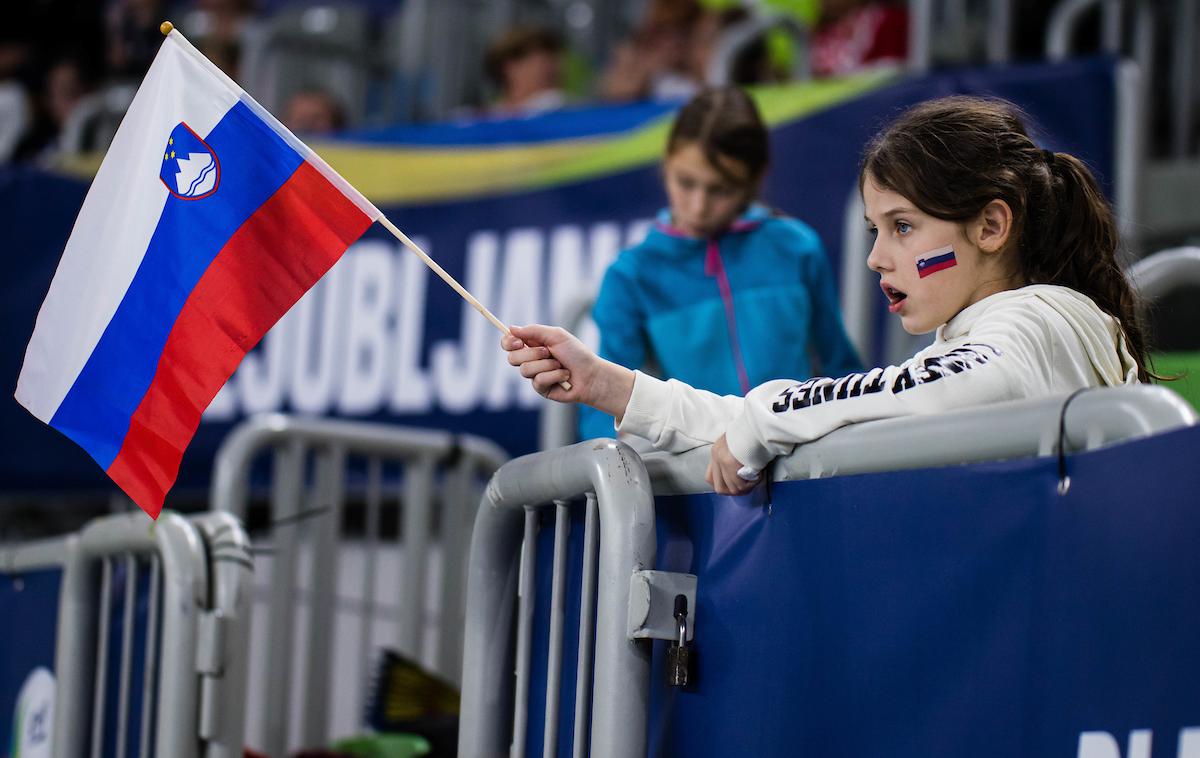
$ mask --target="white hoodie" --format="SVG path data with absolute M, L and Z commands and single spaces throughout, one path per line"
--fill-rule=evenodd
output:
M 745 398 L 715 395 L 673 380 L 664 382 L 637 371 L 633 393 L 617 431 L 647 438 L 657 448 L 675 453 L 713 442 L 725 433 L 733 457 L 752 469 L 761 470 L 775 457 L 790 453 L 797 444 L 812 441 L 844 425 L 883 418 L 932 413 L 1004 401 L 1055 395 L 1083 388 L 1137 383 L 1138 373 L 1118 322 L 1077 291 L 1054 285 L 1034 285 L 994 294 L 964 309 L 937 330 L 935 342 L 901 364 L 836 379 L 818 377 L 803 382 L 776 379 L 754 388 Z

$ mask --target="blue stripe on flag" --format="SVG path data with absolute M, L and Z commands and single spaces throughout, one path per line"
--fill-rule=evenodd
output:
M 126 293 L 99 342 L 49 424 L 84 448 L 106 470 L 118 453 L 134 413 L 151 382 L 168 335 L 193 288 L 232 235 L 297 169 L 304 159 L 240 101 L 233 106 L 205 138 L 222 163 L 219 190 L 206 199 L 188 200 L 169 195 L 146 253 Z
M 955 255 L 953 251 L 948 252 L 931 258 L 922 259 L 918 261 L 918 268 L 924 268 L 942 263 L 954 259 Z

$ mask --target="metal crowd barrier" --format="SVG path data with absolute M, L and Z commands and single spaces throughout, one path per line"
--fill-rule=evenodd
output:
M 1180 247 L 1163 250 L 1146 257 L 1129 267 L 1127 274 L 1140 294 L 1146 301 L 1152 302 L 1178 288 L 1193 287 L 1200 287 L 1200 247 Z
M 566 501 L 583 495 L 587 497 L 573 744 L 573 756 L 629 756 L 646 755 L 650 672 L 650 648 L 645 617 L 670 616 L 651 570 L 655 564 L 654 495 L 712 492 L 703 479 L 710 450 L 702 447 L 681 455 L 651 454 L 642 459 L 622 442 L 597 440 L 517 458 L 493 475 L 477 514 L 471 548 L 459 756 L 524 755 L 528 718 L 529 669 L 537 511 L 555 503 L 554 573 L 550 607 L 544 749 L 547 756 L 558 754 L 558 703 L 562 658 L 565 533 L 570 528 Z M 847 427 L 801 447 L 772 467 L 774 481 L 940 466 L 1084 451 L 1197 424 L 1196 413 L 1176 394 L 1158 386 L 1093 389 L 1073 396 L 1015 402 L 930 416 L 884 420 Z M 638 597 L 649 584 L 649 601 Z M 1065 477 L 1059 491 L 1071 486 Z M 589 625 L 593 607 L 596 627 Z
M 108 754 L 137 756 L 229 758 L 243 755 L 245 662 L 250 561 L 247 537 L 236 520 L 227 514 L 208 514 L 190 519 L 168 511 L 151 523 L 142 512 L 98 518 L 71 536 L 0 548 L 0 571 L 9 574 L 61 568 L 63 572 L 58 607 L 52 755 L 61 758 Z M 119 654 L 113 658 L 114 585 L 121 584 Z M 145 622 L 137 620 L 138 587 L 142 577 L 149 579 Z M 114 675 L 119 683 L 115 702 L 109 696 Z M 134 681 L 134 670 L 141 666 L 141 682 Z M 144 648 L 135 652 L 135 639 L 144 641 Z
M 590 629 L 591 608 L 595 607 L 595 649 L 586 644 L 589 634 L 580 634 L 575 722 L 574 755 L 586 754 L 589 703 L 592 756 L 644 756 L 650 655 L 649 642 L 626 636 L 626 615 L 632 575 L 639 570 L 653 568 L 655 556 L 655 523 L 650 482 L 639 456 L 623 443 L 605 438 L 518 458 L 494 474 L 476 517 L 470 552 L 462 709 L 459 739 L 460 756 L 489 756 L 502 754 L 511 735 L 514 756 L 523 754 L 526 722 L 524 696 L 528 693 L 536 519 L 534 507 L 556 502 L 555 553 L 556 574 L 551 637 L 560 643 L 564 586 L 559 578 L 569 523 L 566 500 L 583 495 L 587 497 L 580 628 Z M 553 746 L 557 719 L 557 698 L 547 698 L 547 746 Z M 562 658 L 562 649 L 552 649 L 548 692 L 556 691 Z M 514 680 L 512 624 L 517 597 L 516 675 Z M 589 672 L 594 672 L 594 687 L 588 688 Z M 607 536 L 601 545 L 596 532 Z
M 398 636 L 390 643 L 453 683 L 460 675 L 467 537 L 482 484 L 508 457 L 492 442 L 472 436 L 346 421 L 292 417 L 276 414 L 251 418 L 232 431 L 217 453 L 211 508 L 244 517 L 249 503 L 251 466 L 261 454 L 272 452 L 269 545 L 255 553 L 271 583 L 256 590 L 258 605 L 267 606 L 251 640 L 251 661 L 265 660 L 265 674 L 251 679 L 250 705 L 258 733 L 249 742 L 275 757 L 296 746 L 317 747 L 327 744 L 332 731 L 359 730 L 375 645 L 386 620 L 398 619 Z M 361 583 L 348 576 L 350 544 L 343 538 L 342 521 L 348 497 L 361 498 L 364 506 Z M 399 511 L 400 543 L 387 552 L 379 530 L 386 499 Z M 401 550 L 399 575 L 383 587 L 376 587 L 384 559 L 393 555 Z M 293 670 L 303 670 L 302 693 L 298 706 L 279 694 L 293 692 Z M 331 693 L 352 690 L 365 694 L 353 711 L 343 699 L 334 704 Z M 334 638 L 339 621 L 357 625 L 358 639 Z M 431 585 L 438 586 L 435 621 L 425 618 Z M 356 665 L 335 667 L 336 655 L 351 656 Z M 433 657 L 422 656 L 429 643 L 437 645 Z M 307 566 L 308 587 L 298 584 Z M 398 479 L 398 492 L 384 497 Z M 334 705 L 345 715 L 339 724 Z M 307 617 L 296 614 L 307 604 Z

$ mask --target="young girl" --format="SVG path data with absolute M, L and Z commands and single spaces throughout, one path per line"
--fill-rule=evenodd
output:
M 814 357 L 823 373 L 835 376 L 862 369 L 840 319 L 831 269 L 817 233 L 802 222 L 777 215 L 753 201 L 768 164 L 768 133 L 751 98 L 733 87 L 705 91 L 680 109 L 669 136 L 662 170 L 669 204 L 642 243 L 622 253 L 605 274 L 592 315 L 600 331 L 599 356 L 633 370 L 655 365 L 659 375 L 720 394 L 744 395 L 754 386 L 775 376 L 810 377 Z M 580 425 L 582 437 L 613 436 L 613 419 L 595 411 L 583 412 Z
M 1069 392 L 1081 388 L 1135 383 L 1147 380 L 1146 347 L 1135 311 L 1134 294 L 1115 260 L 1118 240 L 1113 216 L 1088 169 L 1074 156 L 1041 150 L 1031 140 L 1015 107 L 1003 102 L 956 96 L 923 104 L 909 111 L 868 146 L 860 175 L 867 222 L 876 239 L 866 264 L 880 275 L 880 288 L 907 331 L 915 334 L 937 329 L 936 342 L 902 364 L 835 379 L 777 380 L 758 386 L 744 399 L 701 392 L 676 381 L 663 382 L 597 358 L 564 330 L 541 326 L 517 328 L 501 344 L 539 392 L 554 400 L 589 403 L 616 416 L 620 430 L 647 438 L 662 450 L 681 451 L 712 442 L 708 479 L 718 493 L 739 494 L 753 487 L 753 479 L 772 459 L 846 424 Z M 570 379 L 572 390 L 563 391 L 556 383 Z

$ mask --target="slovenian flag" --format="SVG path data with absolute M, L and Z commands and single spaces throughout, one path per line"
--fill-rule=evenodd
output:
M 920 279 L 933 273 L 950 268 L 956 265 L 956 258 L 952 247 L 947 246 L 930 252 L 917 260 L 916 265 Z
M 80 444 L 139 506 L 156 518 L 205 408 L 251 348 L 382 214 L 369 202 L 197 50 L 176 30 L 167 36 L 120 127 L 86 197 L 36 322 L 17 386 L 16 399 L 35 416 Z

